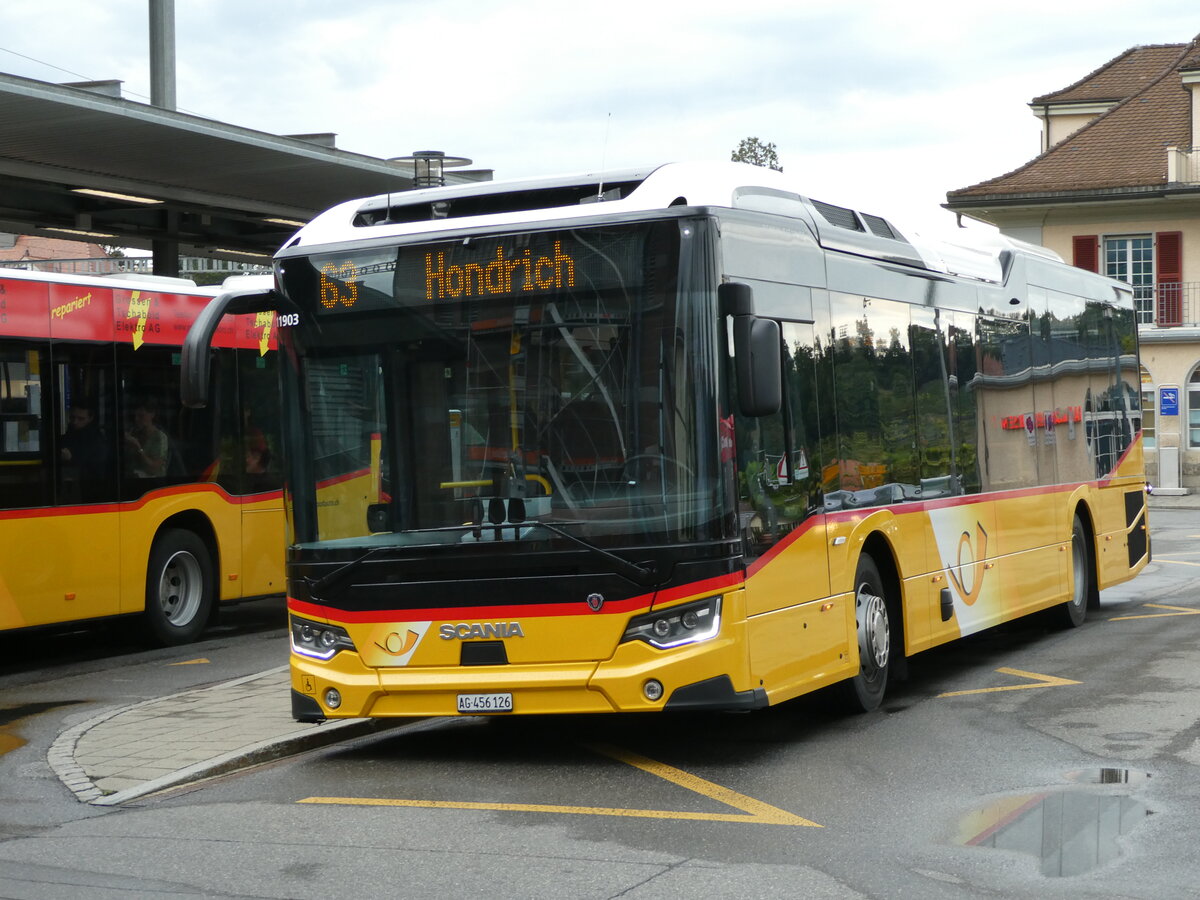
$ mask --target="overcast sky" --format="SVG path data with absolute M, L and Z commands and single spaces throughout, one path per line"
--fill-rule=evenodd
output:
M 176 0 L 177 105 L 184 111 L 271 133 L 336 132 L 338 148 L 382 158 L 431 148 L 468 157 L 500 179 L 699 159 L 726 159 L 744 136 L 775 143 L 784 169 L 808 195 L 912 223 L 929 233 L 953 226 L 953 216 L 938 208 L 948 191 L 1014 170 L 1037 154 L 1040 127 L 1027 105 L 1032 97 L 1065 87 L 1133 45 L 1185 42 L 1200 32 L 1200 7 L 1192 0 L 1006 0 L 808 2 L 677 0 L 454 0 L 445 3 L 382 0 Z M 53 82 L 121 78 L 127 99 L 149 100 L 147 0 L 27 0 L 0 3 L 0 71 Z

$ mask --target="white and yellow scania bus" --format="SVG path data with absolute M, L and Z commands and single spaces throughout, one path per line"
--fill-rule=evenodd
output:
M 222 602 L 284 592 L 283 512 L 280 469 L 271 452 L 278 441 L 278 383 L 272 313 L 228 319 L 214 338 L 214 399 L 206 410 L 187 410 L 179 405 L 179 349 L 193 319 L 217 293 L 186 280 L 135 276 L 90 277 L 0 269 L 0 632 L 127 616 L 139 616 L 148 636 L 157 643 L 176 644 L 196 639 Z
M 288 493 L 293 712 L 303 722 L 343 716 L 410 716 L 759 708 L 835 684 L 856 709 L 873 709 L 909 656 L 1017 617 L 1044 611 L 1066 626 L 1079 626 L 1101 589 L 1133 577 L 1149 560 L 1133 306 L 1129 287 L 1066 265 L 1050 252 L 997 237 L 985 247 L 921 244 L 884 219 L 810 198 L 779 173 L 737 164 L 674 164 L 640 171 L 415 191 L 342 204 L 315 219 L 277 253 L 275 292 L 223 294 L 191 331 L 184 356 L 186 402 L 203 403 L 206 337 L 224 313 L 279 308 Z

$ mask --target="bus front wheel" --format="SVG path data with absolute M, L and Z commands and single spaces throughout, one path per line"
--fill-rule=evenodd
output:
M 846 702 L 855 712 L 868 712 L 877 708 L 882 701 L 887 686 L 892 636 L 892 625 L 883 580 L 873 559 L 865 553 L 859 560 L 855 580 L 855 596 L 857 641 L 859 650 L 860 666 L 858 674 L 841 685 Z
M 1066 629 L 1079 627 L 1085 622 L 1094 576 L 1088 546 L 1088 532 L 1077 514 L 1073 521 L 1070 550 L 1071 554 L 1071 592 L 1068 600 L 1052 610 L 1058 627 Z
M 181 529 L 167 529 L 154 541 L 148 564 L 144 621 L 149 638 L 157 644 L 170 646 L 188 643 L 197 639 L 208 621 L 214 602 L 213 566 L 207 546 L 195 533 Z

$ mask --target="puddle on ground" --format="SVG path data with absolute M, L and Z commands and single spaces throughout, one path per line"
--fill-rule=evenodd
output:
M 26 704 L 14 707 L 0 707 L 0 756 L 12 751 L 24 745 L 27 741 L 16 733 L 14 726 L 23 720 L 35 715 L 54 709 L 75 704 L 84 701 L 69 701 L 65 702 L 41 703 Z
M 1128 833 L 1152 813 L 1144 804 L 1127 794 L 1093 791 L 1083 786 L 1094 785 L 1138 784 L 1150 779 L 1150 774 L 1124 769 L 1104 768 L 1069 773 L 1068 778 L 1076 785 L 1057 790 L 1005 797 L 969 814 L 960 823 L 958 844 L 1029 853 L 1040 859 L 1042 874 L 1053 877 L 1079 875 L 1112 861 L 1121 855 L 1117 838 Z
M 1113 768 L 1099 768 L 1069 772 L 1066 777 L 1070 781 L 1080 784 L 1126 784 L 1135 785 L 1147 782 L 1152 776 L 1148 773 L 1127 769 Z

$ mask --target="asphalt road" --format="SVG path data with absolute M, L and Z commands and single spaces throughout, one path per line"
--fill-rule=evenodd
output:
M 0 757 L 0 896 L 489 897 L 905 897 L 1190 897 L 1200 876 L 1195 846 L 1200 810 L 1200 510 L 1155 510 L 1152 516 L 1155 562 L 1138 580 L 1103 593 L 1101 609 L 1080 629 L 1066 633 L 1029 619 L 920 656 L 878 713 L 848 717 L 820 695 L 749 715 L 597 718 L 432 719 L 101 811 L 73 801 L 45 766 L 45 749 L 58 731 L 119 696 L 137 700 L 278 665 L 285 650 L 275 610 L 181 651 L 91 650 L 80 660 L 5 662 L 0 677 L 0 741 L 23 741 Z M 205 666 L 171 666 L 190 656 L 210 659 Z

